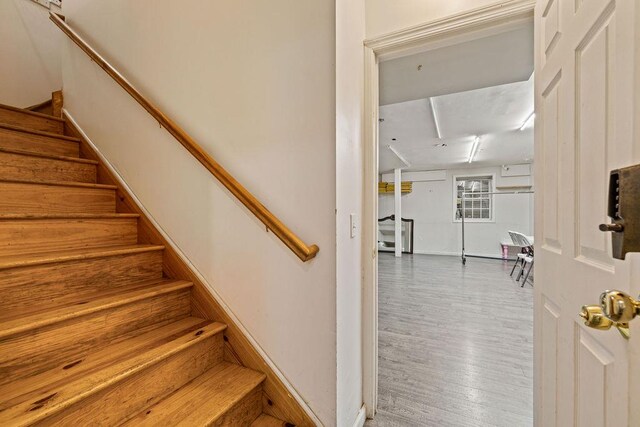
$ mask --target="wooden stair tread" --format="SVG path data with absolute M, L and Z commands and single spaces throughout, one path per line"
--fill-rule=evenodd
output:
M 22 315 L 13 316 L 0 321 L 0 339 L 49 325 L 103 310 L 123 305 L 186 288 L 191 287 L 192 282 L 177 280 L 165 280 L 128 291 L 124 291 L 97 298 L 91 301 L 82 301 L 70 305 L 34 313 L 26 316 Z
M 81 141 L 77 138 L 71 137 L 56 133 L 37 131 L 25 128 L 7 125 L 0 120 L 0 147 L 7 149 L 61 156 L 79 158 Z
M 69 162 L 87 164 L 97 165 L 100 163 L 94 160 L 76 157 L 65 156 L 50 154 L 41 153 L 24 150 L 17 149 L 13 149 L 0 147 L 0 153 L 5 153 L 18 155 L 28 157 L 39 158 Z
M 10 124 L 18 124 L 29 128 L 62 134 L 64 133 L 64 120 L 60 118 L 45 114 L 0 104 L 0 122 Z
M 3 109 L 31 115 L 35 117 L 40 117 L 45 119 L 49 119 L 63 123 L 64 123 L 64 119 L 50 115 L 33 111 L 4 104 L 0 104 L 0 109 Z
M 92 248 L 87 248 L 65 251 L 57 251 L 32 254 L 0 257 L 0 270 L 10 268 L 29 266 L 87 259 L 114 256 L 142 252 L 163 250 L 165 246 L 159 245 L 138 244 L 138 245 L 115 246 Z
M 39 311 L 45 308 L 69 304 L 79 300 L 92 298 L 104 290 L 116 291 L 130 288 L 139 284 L 161 280 L 163 276 L 162 269 L 163 250 L 159 249 L 137 251 L 121 254 L 117 253 L 102 257 L 65 260 L 61 262 L 51 262 L 7 269 L 0 271 L 0 288 L 2 295 L 0 302 L 0 313 L 16 311 L 29 312 Z M 104 246 L 95 246 L 96 249 Z M 63 250 L 70 252 L 69 248 Z
M 65 216 L 65 214 L 12 216 L 12 214 L 1 214 L 0 219 L 0 256 L 17 256 L 21 254 L 29 255 L 39 253 L 46 253 L 59 250 L 68 250 L 95 247 L 110 247 L 114 245 L 132 245 L 138 243 L 138 218 L 130 215 L 108 215 L 98 214 L 94 216 L 88 215 L 75 216 L 71 214 Z
M 34 424 L 62 411 L 87 398 L 128 379 L 182 351 L 223 331 L 227 325 L 215 322 L 211 322 L 206 325 L 170 341 L 153 347 L 141 352 L 136 352 L 115 362 L 91 372 L 63 383 L 54 388 L 47 387 L 35 396 L 28 394 L 28 399 L 19 402 L 7 408 L 0 412 L 0 424 L 9 424 L 13 426 L 24 426 Z
M 12 183 L 32 185 L 62 186 L 63 187 L 73 187 L 88 188 L 101 189 L 116 190 L 118 186 L 106 184 L 72 182 L 60 181 L 38 180 L 0 179 L 0 184 L 5 183 Z
M 51 181 L 36 179 L 6 179 L 0 179 L 0 212 L 9 214 L 18 213 L 36 214 L 41 213 L 111 213 L 116 212 L 116 186 L 109 185 L 60 181 Z
M 290 425 L 279 419 L 266 414 L 261 414 L 251 425 L 251 427 L 286 427 Z
M 47 108 L 51 108 L 52 103 L 52 99 L 48 99 L 44 101 L 30 106 L 23 109 L 30 111 L 41 112 L 40 110 Z M 48 113 L 44 113 L 42 114 L 53 115 L 49 113 Z
M 110 364 L 128 355 L 146 350 L 174 339 L 181 335 L 189 333 L 212 322 L 195 317 L 187 317 L 138 336 L 115 343 L 94 351 L 84 354 L 75 355 L 59 365 L 45 372 L 22 379 L 15 382 L 0 386 L 0 413 L 7 408 L 25 400 L 30 399 L 39 393 L 57 386 L 62 382 L 67 382 L 80 376 Z
M 90 289 L 85 292 L 69 294 L 67 296 L 56 301 L 51 301 L 46 305 L 32 305 L 21 307 L 11 307 L 5 312 L 10 313 L 4 316 L 0 315 L 0 323 L 7 320 L 19 317 L 28 317 L 52 312 L 52 311 L 67 307 L 71 307 L 80 303 L 84 304 L 88 301 L 94 301 L 102 298 L 106 298 L 127 292 L 138 290 L 153 285 L 159 285 L 161 282 L 173 280 L 164 278 L 155 278 L 151 279 L 141 280 L 124 287 L 117 287 L 113 288 L 109 287 L 104 288 Z
M 198 377 L 155 405 L 142 412 L 124 425 L 131 426 L 142 426 L 175 425 L 191 426 L 210 425 L 214 422 L 263 382 L 266 376 L 263 374 L 241 366 L 227 362 L 222 362 Z
M 82 140 L 79 138 L 70 136 L 57 133 L 38 130 L 25 127 L 22 127 L 11 124 L 5 123 L 0 122 L 0 128 L 1 128 L 17 132 L 29 133 L 31 134 L 54 138 L 56 139 L 65 140 L 72 142 L 79 142 Z
M 62 153 L 46 152 L 49 147 L 45 142 L 42 148 L 45 152 L 28 151 L 29 145 L 22 146 L 18 143 L 7 147 L 0 144 L 0 178 L 7 180 L 11 179 L 18 180 L 45 180 L 71 182 L 96 183 L 97 177 L 98 164 L 94 161 L 77 157 L 70 157 Z
M 41 214 L 9 214 L 5 213 L 5 214 L 0 213 L 0 221 L 5 220 L 32 220 L 55 219 L 81 219 L 126 218 L 139 218 L 141 215 L 134 213 L 119 213 L 69 213 L 47 214 L 49 213 Z

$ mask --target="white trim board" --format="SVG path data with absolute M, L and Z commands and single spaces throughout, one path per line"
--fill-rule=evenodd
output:
M 63 107 L 63 114 L 70 120 L 90 146 L 91 146 L 107 169 L 111 172 L 117 181 L 131 196 L 133 200 L 141 211 L 146 215 L 151 223 L 167 241 L 172 248 L 194 273 L 202 283 L 204 283 L 208 290 L 239 329 L 243 333 L 250 343 L 257 351 L 263 359 L 285 386 L 287 390 L 317 425 L 322 425 L 319 419 L 282 372 L 278 369 L 277 365 L 273 362 L 218 293 L 186 256 L 177 244 L 170 237 L 137 197 L 117 169 L 106 158 L 67 110 Z
M 535 0 L 510 0 L 508 1 L 499 1 L 493 4 L 481 7 L 415 26 L 410 27 L 365 40 L 364 45 L 375 52 L 377 60 L 387 60 L 456 44 L 476 38 L 489 36 L 508 31 L 524 22 L 532 20 Z
M 363 397 L 367 418 L 374 418 L 377 405 L 378 360 L 377 321 L 378 304 L 377 293 L 377 241 L 378 187 L 379 173 L 378 168 L 379 62 L 452 45 L 477 38 L 503 33 L 533 19 L 535 0 L 509 0 L 478 8 L 423 24 L 387 34 L 364 42 L 365 70 L 363 168 L 362 266 L 362 335 Z
M 362 406 L 358 412 L 357 416 L 354 422 L 353 427 L 363 427 L 366 420 L 366 409 L 365 405 L 362 405 Z

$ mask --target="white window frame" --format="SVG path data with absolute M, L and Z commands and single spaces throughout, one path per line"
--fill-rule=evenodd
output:
M 489 178 L 491 179 L 491 185 L 489 191 L 495 193 L 496 177 L 495 173 L 487 173 L 483 174 L 479 173 L 474 174 L 468 174 L 454 175 L 452 183 L 452 222 L 457 223 L 463 222 L 462 220 L 456 218 L 457 204 L 457 183 L 459 179 Z M 465 218 L 465 223 L 495 223 L 495 198 L 493 194 L 490 197 L 490 218 Z

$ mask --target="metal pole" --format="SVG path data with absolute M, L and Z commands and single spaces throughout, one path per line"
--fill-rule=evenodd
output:
M 465 244 L 465 192 L 462 193 L 461 203 L 462 207 L 461 214 L 462 236 L 462 250 L 461 257 L 463 266 L 464 265 L 466 265 Z

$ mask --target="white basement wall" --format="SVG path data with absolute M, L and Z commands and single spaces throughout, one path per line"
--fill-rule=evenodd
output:
M 454 176 L 495 175 L 494 186 L 511 186 L 532 183 L 532 176 L 501 176 L 505 173 L 502 166 L 471 169 L 448 170 L 440 176 L 434 174 L 434 180 L 419 182 L 414 180 L 411 194 L 402 194 L 402 217 L 414 219 L 414 254 L 461 255 L 461 222 L 454 222 Z M 496 257 L 501 256 L 500 240 L 510 241 L 508 231 L 513 230 L 529 235 L 533 235 L 533 221 L 532 214 L 533 194 L 522 194 L 518 195 L 494 195 L 494 221 L 477 223 L 465 222 L 465 245 L 467 254 Z M 393 195 L 384 194 L 379 196 L 379 219 L 393 214 Z M 404 174 L 403 179 L 412 179 L 412 173 Z
M 218 2 L 199 0 L 188 3 L 164 0 L 63 0 L 67 22 L 128 77 L 132 83 L 178 123 L 304 241 L 318 244 L 321 250 L 315 260 L 304 264 L 269 232 L 129 96 L 71 42 L 64 43 L 63 64 L 65 107 L 125 180 L 148 211 L 234 313 L 325 426 L 337 425 L 336 280 L 345 285 L 345 298 L 359 298 L 358 254 L 345 249 L 355 261 L 336 272 L 336 246 L 343 245 L 346 212 L 357 211 L 358 181 L 349 183 L 355 188 L 336 195 L 336 156 L 345 153 L 351 161 L 359 161 L 358 105 L 344 100 L 340 120 L 345 125 L 336 132 L 336 10 L 334 2 L 293 0 Z M 354 372 L 343 389 L 346 405 L 339 414 L 351 420 L 359 406 L 359 352 L 341 361 L 340 371 Z M 350 313 L 341 317 L 352 328 L 340 341 L 358 340 L 359 328 Z M 340 212 L 340 242 L 336 243 L 336 207 Z M 352 180 L 357 166 L 343 178 Z M 349 240 L 349 247 L 359 248 L 361 243 Z M 358 93 L 353 92 L 338 94 L 346 99 Z M 336 133 L 342 142 L 336 151 Z M 342 83 L 341 90 L 353 90 Z
M 51 99 L 51 93 L 62 88 L 62 77 L 60 63 L 60 49 L 63 35 L 48 18 L 50 10 L 30 0 L 0 0 L 0 103 L 24 108 Z M 60 11 L 57 7 L 52 5 L 52 11 Z

